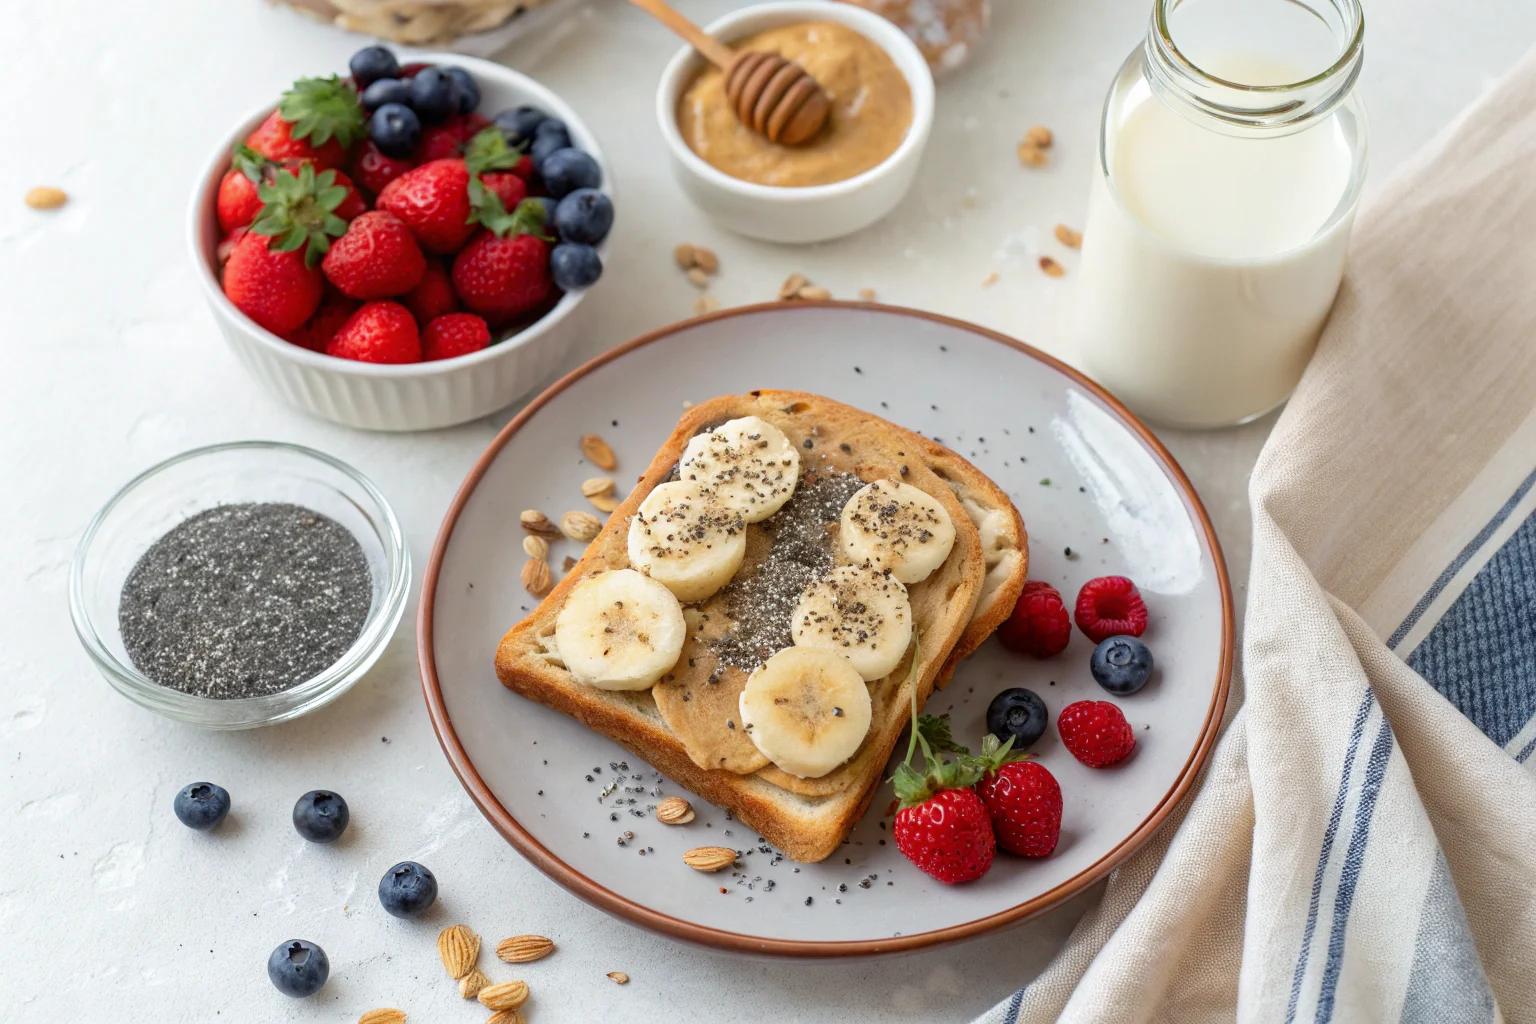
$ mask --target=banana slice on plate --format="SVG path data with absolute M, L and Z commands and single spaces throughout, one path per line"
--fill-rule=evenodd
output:
M 865 681 L 882 679 L 894 671 L 904 656 L 912 635 L 912 614 L 906 587 L 889 571 L 862 565 L 842 565 L 811 584 L 801 596 L 792 617 L 792 636 L 796 646 L 830 651 L 847 659 Z
M 742 564 L 746 548 L 746 528 L 741 512 L 720 505 L 695 482 L 684 480 L 661 483 L 647 496 L 630 522 L 627 545 L 631 566 L 667 587 L 681 603 L 706 599 L 730 581 Z
M 777 512 L 794 493 L 799 474 L 799 453 L 783 432 L 760 417 L 750 416 L 728 421 L 718 427 L 694 436 L 686 446 L 678 470 L 681 479 L 695 482 L 712 492 L 719 503 L 741 512 L 747 522 L 758 522 Z
M 738 701 L 743 727 L 759 751 L 785 772 L 801 778 L 818 778 L 830 772 L 854 756 L 869 730 L 872 716 L 871 701 L 865 682 L 847 659 L 825 650 L 793 646 L 777 653 L 750 675 Z
M 854 494 L 844 506 L 840 522 L 840 542 L 843 553 L 854 563 L 890 570 L 897 580 L 908 585 L 920 582 L 941 566 L 955 543 L 955 530 L 947 510 L 934 498 L 919 488 L 894 480 L 879 480 L 867 485 Z
M 556 619 L 555 646 L 565 666 L 578 681 L 604 690 L 643 690 L 649 688 L 678 662 L 687 631 L 679 601 L 666 587 L 630 568 L 605 572 L 579 582 L 571 591 Z

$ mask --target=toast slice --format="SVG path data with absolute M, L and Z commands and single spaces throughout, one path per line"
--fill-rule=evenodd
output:
M 831 854 L 866 810 L 908 717 L 913 684 L 921 706 L 937 683 L 1005 617 L 1022 586 L 1026 559 L 1022 523 L 1005 494 L 975 468 L 944 447 L 868 413 L 806 392 L 758 391 L 713 399 L 689 410 L 576 565 L 530 615 L 504 635 L 496 654 L 497 677 L 515 692 L 566 713 L 617 742 L 693 792 L 729 810 L 793 859 L 814 862 Z M 848 762 L 819 779 L 799 779 L 770 764 L 736 725 L 738 698 L 751 668 L 739 655 L 723 654 L 722 637 L 752 637 L 763 660 L 788 643 L 788 613 L 805 578 L 782 578 L 781 545 L 811 541 L 835 551 L 838 513 L 851 492 L 876 479 L 897 479 L 926 491 L 947 509 L 956 531 L 955 545 L 937 572 L 909 588 L 914 628 L 920 639 L 915 672 L 910 652 L 889 676 L 869 683 L 873 721 L 862 745 Z M 653 488 L 673 477 L 684 448 L 694 435 L 733 418 L 757 415 L 783 431 L 801 453 L 801 482 L 794 498 L 775 516 L 749 527 L 746 560 L 726 590 L 684 610 L 690 634 L 675 668 L 648 692 L 610 692 L 578 683 L 566 670 L 553 643 L 556 617 L 575 583 L 594 573 L 628 567 L 628 521 Z M 782 619 L 785 637 L 777 640 L 771 627 Z

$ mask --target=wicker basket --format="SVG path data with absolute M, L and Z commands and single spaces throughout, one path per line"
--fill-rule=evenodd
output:
M 484 44 L 504 45 L 514 37 L 513 27 L 521 28 L 523 22 L 545 21 L 532 16 L 535 8 L 567 8 L 574 5 L 568 0 L 276 0 L 320 21 L 348 30 L 411 46 L 452 46 L 473 52 L 485 49 L 485 45 L 463 46 L 473 38 Z

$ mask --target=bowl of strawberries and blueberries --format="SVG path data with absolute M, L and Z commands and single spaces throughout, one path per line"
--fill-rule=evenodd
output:
M 999 849 L 1024 858 L 1044 858 L 1055 851 L 1061 832 L 1063 800 L 1059 781 L 1028 751 L 1048 731 L 1050 712 L 1041 696 L 1028 688 L 1014 686 L 997 693 L 989 705 L 980 750 L 974 754 L 952 736 L 948 716 L 914 715 L 905 762 L 897 767 L 893 780 L 898 808 L 892 829 L 898 849 L 921 870 L 946 883 L 969 882 L 987 874 Z M 1153 657 L 1140 638 L 1148 626 L 1148 608 L 1133 580 L 1112 575 L 1085 582 L 1070 613 L 1057 589 L 1041 581 L 1028 581 L 1009 618 L 998 629 L 999 640 L 1008 650 L 1042 659 L 1058 656 L 1069 644 L 1074 623 L 1095 645 L 1088 664 L 1094 680 L 1111 696 L 1126 698 L 1140 691 L 1152 677 Z M 1093 769 L 1106 769 L 1124 762 L 1135 751 L 1135 735 L 1121 708 L 1111 701 L 1081 700 L 1062 708 L 1055 721 L 1061 743 L 1077 761 Z
M 598 248 L 611 230 L 614 212 L 597 160 L 574 144 L 566 123 L 531 105 L 480 114 L 481 89 L 462 67 L 400 63 L 388 48 L 372 45 L 352 55 L 349 77 L 302 78 L 283 94 L 277 108 L 234 149 L 216 193 L 222 289 L 233 305 L 261 327 L 300 347 L 341 359 L 397 364 L 448 359 L 481 351 L 540 319 L 567 293 L 589 288 L 604 271 Z

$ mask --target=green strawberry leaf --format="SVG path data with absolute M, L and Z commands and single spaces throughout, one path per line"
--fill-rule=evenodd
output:
M 492 126 L 479 131 L 469 142 L 465 150 L 464 160 L 473 176 L 489 170 L 507 170 L 516 166 L 522 155 L 521 148 L 508 145 L 504 134 L 499 128 Z
M 333 75 L 327 78 L 304 78 L 295 82 L 292 88 L 283 94 L 278 110 L 282 119 L 292 124 L 291 135 L 297 139 L 308 139 L 313 146 L 320 146 L 334 138 L 345 148 L 365 135 L 366 119 L 356 92 L 351 86 Z
M 907 807 L 922 803 L 932 795 L 927 778 L 908 764 L 902 763 L 896 770 L 892 780 L 895 793 L 902 807 Z
M 471 206 L 469 222 L 481 224 L 497 236 L 503 238 L 523 234 L 531 235 L 551 243 L 555 239 L 545 232 L 542 204 L 525 199 L 510 214 L 505 208 L 498 194 L 484 186 L 478 175 L 471 175 L 468 192 Z
M 335 171 L 327 170 L 317 175 L 312 164 L 304 163 L 297 174 L 285 169 L 278 171 L 271 182 L 259 185 L 258 194 L 264 205 L 251 227 L 251 231 L 277 239 L 269 248 L 280 252 L 293 251 L 307 244 L 305 259 L 308 266 L 315 266 L 328 250 L 332 237 L 338 237 L 347 231 L 348 223 L 333 212 L 349 194 L 344 186 L 335 185 Z
M 273 165 L 271 161 L 245 143 L 239 143 L 233 148 L 231 160 L 232 169 L 236 170 L 258 185 L 263 182 L 265 169 Z
M 927 739 L 933 750 L 941 752 L 953 752 L 961 754 L 970 754 L 969 749 L 955 741 L 952 736 L 949 715 L 945 713 L 938 716 L 922 715 L 917 719 L 917 729 L 922 736 Z

